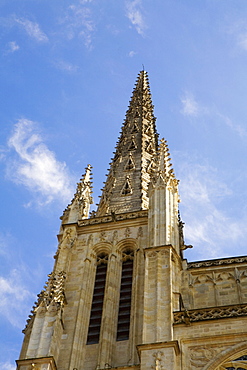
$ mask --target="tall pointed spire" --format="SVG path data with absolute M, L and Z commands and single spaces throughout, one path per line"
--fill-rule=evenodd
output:
M 97 212 L 97 216 L 102 216 L 111 212 L 118 213 L 123 213 L 148 209 L 148 185 L 150 181 L 150 171 L 153 165 L 154 158 L 157 152 L 158 146 L 158 135 L 156 131 L 155 120 L 147 72 L 143 70 L 139 73 L 122 128 L 119 139 L 116 146 L 116 151 L 110 165 L 109 173 L 103 189 Z

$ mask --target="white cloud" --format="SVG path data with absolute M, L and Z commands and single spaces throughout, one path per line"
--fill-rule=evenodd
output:
M 200 106 L 194 97 L 190 92 L 186 92 L 182 98 L 180 99 L 182 104 L 182 108 L 180 112 L 185 116 L 193 117 L 197 117 L 202 115 L 206 115 L 212 117 L 213 120 L 217 119 L 218 122 L 221 122 L 241 137 L 242 139 L 247 137 L 247 130 L 241 125 L 236 123 L 226 115 L 223 114 L 219 112 L 217 108 L 213 107 L 214 108 L 207 107 L 200 104 Z
M 238 43 L 241 48 L 245 50 L 247 50 L 247 33 L 243 34 L 240 34 L 238 38 Z
M 131 0 L 133 1 L 128 0 L 127 2 L 126 0 L 126 6 L 127 16 L 131 23 L 135 28 L 138 33 L 138 34 L 143 35 L 146 28 L 146 25 L 143 16 L 141 12 L 141 0 Z
M 7 277 L 0 276 L 0 315 L 6 319 L 15 327 L 21 328 L 20 322 L 27 310 L 27 305 L 24 303 L 33 296 L 22 283 L 22 278 L 23 272 L 16 270 L 12 270 L 9 276 Z
M 9 178 L 17 183 L 25 186 L 37 195 L 37 202 L 39 205 L 46 204 L 56 199 L 64 201 L 70 199 L 72 193 L 71 186 L 71 180 L 65 165 L 57 160 L 54 153 L 48 149 L 44 143 L 40 134 L 37 130 L 37 125 L 35 122 L 25 119 L 20 119 L 14 127 L 14 131 L 8 142 L 9 148 L 14 149 L 17 155 L 15 159 L 11 158 L 11 162 L 8 162 L 7 174 Z
M 3 370 L 16 370 L 16 366 L 12 364 L 9 362 L 0 362 L 0 369 Z
M 76 72 L 78 70 L 78 66 L 71 64 L 67 62 L 61 60 L 54 64 L 58 67 L 56 68 L 69 72 Z
M 194 245 L 194 252 L 201 258 L 214 258 L 226 256 L 232 253 L 231 249 L 232 245 L 243 244 L 246 238 L 245 224 L 246 220 L 240 218 L 240 214 L 235 218 L 227 213 L 227 208 L 221 207 L 221 204 L 226 204 L 228 198 L 232 196 L 232 190 L 228 188 L 224 182 L 218 177 L 217 170 L 205 163 L 198 164 L 197 162 L 192 163 L 187 157 L 185 162 L 184 159 L 179 165 L 180 190 L 181 198 L 182 218 L 185 222 L 185 235 L 187 243 Z
M 92 49 L 92 35 L 95 29 L 95 25 L 92 18 L 91 10 L 88 6 L 84 6 L 84 4 L 92 2 L 84 0 L 77 4 L 73 4 L 68 7 L 67 12 L 65 16 L 61 21 L 62 24 L 65 25 L 65 31 L 68 39 L 72 39 L 76 37 L 80 37 L 84 39 L 84 44 L 88 49 Z
M 181 113 L 186 116 L 198 116 L 200 108 L 193 95 L 187 91 L 181 99 L 182 107 Z
M 220 117 L 224 124 L 230 128 L 235 132 L 242 138 L 243 138 L 247 137 L 247 133 L 246 129 L 242 126 L 233 122 L 230 118 L 226 116 L 219 113 L 218 114 L 219 118 Z
M 20 49 L 19 45 L 14 41 L 10 42 L 8 44 L 8 51 L 12 53 Z
M 132 57 L 137 54 L 135 51 L 130 51 L 128 55 L 130 56 L 128 57 Z
M 36 41 L 41 42 L 46 42 L 48 41 L 48 37 L 47 36 L 40 28 L 39 24 L 35 22 L 33 22 L 27 19 L 23 18 L 15 18 L 15 21 L 23 27 L 29 36 L 35 39 Z

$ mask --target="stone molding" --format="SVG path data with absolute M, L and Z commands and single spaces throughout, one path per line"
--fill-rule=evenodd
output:
M 218 266 L 234 264 L 239 263 L 247 263 L 247 256 L 242 256 L 238 257 L 234 257 L 218 259 L 201 261 L 189 262 L 187 266 L 187 268 L 188 270 L 194 268 L 202 268 L 214 266 Z
M 162 349 L 168 348 L 172 348 L 175 350 L 175 354 L 178 355 L 180 354 L 180 349 L 179 344 L 177 340 L 172 340 L 174 341 L 170 341 L 151 343 L 137 345 L 138 354 L 140 358 L 140 356 L 141 352 L 145 350 Z
M 152 247 L 148 247 L 144 249 L 144 252 L 147 257 L 155 257 L 159 252 L 168 256 L 171 250 L 171 256 L 172 262 L 174 259 L 175 258 L 180 265 L 180 266 L 182 270 L 182 264 L 181 257 L 180 257 L 175 249 L 172 244 L 166 244 L 168 245 L 164 245 Z
M 17 370 L 24 370 L 29 369 L 29 367 L 34 370 L 37 368 L 37 369 L 41 369 L 42 370 L 43 368 L 42 365 L 48 365 L 43 369 L 51 370 L 57 370 L 57 367 L 54 359 L 51 355 L 50 357 L 45 357 L 30 359 L 26 359 L 16 360 L 17 368 Z
M 130 365 L 126 366 L 112 367 L 111 366 L 111 370 L 138 370 L 140 369 L 140 365 Z
M 233 305 L 200 309 L 188 310 L 174 312 L 174 324 L 185 324 L 189 325 L 193 322 L 203 321 L 208 320 L 220 319 L 238 317 L 247 316 L 247 304 L 239 304 L 237 305 Z
M 82 220 L 78 222 L 79 227 L 80 226 L 84 226 L 100 224 L 105 223 L 120 221 L 134 219 L 148 216 L 148 212 L 147 210 L 143 210 L 141 211 L 133 212 L 117 214 L 113 213 L 105 216 L 99 217 L 94 217 L 87 219 Z

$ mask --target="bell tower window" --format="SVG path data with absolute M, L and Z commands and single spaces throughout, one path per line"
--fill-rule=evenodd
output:
M 128 250 L 123 252 L 122 263 L 122 271 L 121 282 L 120 293 L 119 310 L 118 315 L 117 336 L 117 341 L 128 340 L 129 338 L 131 307 L 132 284 L 133 272 L 134 253 L 132 250 Z
M 99 342 L 100 334 L 101 323 L 103 308 L 105 288 L 107 269 L 108 255 L 102 254 L 97 257 L 97 266 L 95 280 L 93 296 L 91 310 L 91 314 L 89 324 L 87 340 L 87 344 L 94 344 Z

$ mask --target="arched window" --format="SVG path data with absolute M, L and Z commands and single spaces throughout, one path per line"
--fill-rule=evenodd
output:
M 117 337 L 117 341 L 128 340 L 129 338 L 130 321 L 131 307 L 132 283 L 133 274 L 134 250 L 127 250 L 123 252 L 122 261 L 122 271 L 121 282 L 120 293 L 119 310 L 118 314 Z
M 97 266 L 95 280 L 93 296 L 91 309 L 91 313 L 88 331 L 87 344 L 94 344 L 99 342 L 101 323 L 103 307 L 105 287 L 107 270 L 108 255 L 102 254 L 97 257 Z
M 222 365 L 222 369 L 231 370 L 243 370 L 247 369 L 247 355 L 244 355 L 232 361 L 227 361 Z

